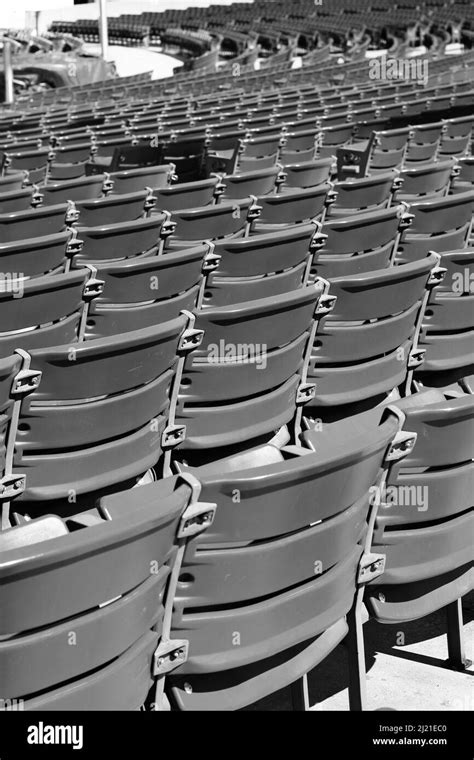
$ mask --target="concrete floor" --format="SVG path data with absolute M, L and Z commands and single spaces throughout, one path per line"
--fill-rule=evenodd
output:
M 140 47 L 128 47 L 117 45 L 109 45 L 107 57 L 109 61 L 114 61 L 119 76 L 129 76 L 138 74 L 144 72 L 152 71 L 152 79 L 159 79 L 169 77 L 173 75 L 173 69 L 182 66 L 182 62 L 172 57 L 159 52 L 155 49 Z M 100 55 L 101 51 L 100 45 L 95 43 L 85 43 L 84 46 L 89 53 Z
M 436 612 L 426 618 L 399 626 L 382 625 L 371 620 L 364 625 L 366 659 L 368 710 L 420 711 L 451 710 L 474 711 L 474 665 L 466 672 L 455 672 L 442 666 L 447 657 L 446 631 L 443 612 Z M 347 668 L 347 647 L 341 643 L 309 676 L 311 711 L 348 711 Z M 474 639 L 474 593 L 466 597 L 463 604 L 466 654 L 470 661 L 474 659 L 473 643 Z M 251 706 L 250 710 L 292 710 L 289 689 L 285 689 Z M 397 640 L 401 641 L 400 633 L 404 634 L 405 646 L 397 646 Z

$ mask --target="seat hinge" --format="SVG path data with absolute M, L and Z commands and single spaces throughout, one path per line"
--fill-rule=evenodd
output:
M 78 221 L 79 219 L 79 211 L 76 207 L 73 201 L 68 201 L 68 207 L 66 211 L 65 220 L 66 225 L 69 225 Z
M 189 644 L 188 640 L 180 640 L 176 639 L 160 643 L 154 653 L 153 672 L 153 676 L 162 676 L 172 671 L 187 661 L 189 649 Z
M 179 341 L 177 350 L 181 352 L 185 352 L 193 350 L 197 348 L 201 345 L 203 338 L 204 334 L 204 330 L 189 328 L 184 330 L 183 334 L 181 336 Z
M 191 503 L 185 511 L 181 518 L 177 533 L 178 539 L 185 539 L 199 534 L 207 529 L 213 522 L 216 512 L 216 504 L 197 501 Z
M 417 439 L 417 434 L 413 432 L 409 432 L 401 430 L 395 436 L 393 440 L 390 444 L 385 455 L 385 462 L 392 462 L 401 460 L 413 450 Z
M 0 499 L 6 500 L 8 501 L 15 498 L 24 492 L 26 483 L 26 474 L 8 474 L 1 478 L 0 479 Z
M 186 436 L 186 425 L 169 425 L 163 431 L 161 439 L 161 446 L 162 450 L 169 450 L 174 448 L 184 441 Z
M 426 352 L 426 348 L 413 348 L 409 355 L 407 365 L 408 369 L 414 369 L 418 367 L 423 363 Z
M 297 389 L 296 402 L 297 405 L 304 404 L 315 398 L 316 392 L 316 383 L 301 383 Z
M 364 552 L 361 557 L 358 570 L 357 583 L 361 585 L 365 584 L 384 573 L 386 560 L 386 554 L 379 554 L 368 552 Z
M 337 300 L 337 296 L 328 294 L 320 296 L 316 309 L 315 314 L 317 316 L 323 316 L 329 313 L 333 310 Z
M 87 280 L 84 286 L 83 293 L 83 299 L 93 299 L 99 296 L 104 292 L 105 282 L 92 276 L 92 277 Z
M 24 369 L 26 370 L 20 370 L 14 378 L 10 394 L 12 397 L 25 396 L 35 391 L 39 387 L 41 380 L 42 372 L 38 370 Z
M 427 286 L 432 287 L 436 286 L 444 280 L 447 270 L 446 268 L 442 267 L 434 267 L 431 271 L 427 282 Z

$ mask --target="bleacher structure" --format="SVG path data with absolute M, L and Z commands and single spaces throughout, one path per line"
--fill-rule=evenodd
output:
M 358 56 L 335 65 L 324 31 L 354 41 L 354 28 L 406 31 L 421 15 L 414 2 L 331 2 L 329 11 L 308 1 L 288 4 L 265 2 L 143 15 L 123 22 L 125 44 L 144 31 L 153 40 L 172 28 L 210 54 L 212 33 L 235 32 L 235 54 L 242 57 L 248 44 L 290 35 L 307 40 L 308 62 L 296 70 L 287 54 L 263 66 L 190 71 L 158 82 L 145 75 L 103 81 L 99 85 L 27 93 L 0 117 L 0 508 L 0 699 L 23 699 L 26 710 L 237 710 L 290 685 L 294 709 L 308 710 L 307 674 L 343 641 L 348 646 L 350 707 L 358 711 L 366 706 L 363 624 L 370 618 L 396 625 L 445 609 L 450 667 L 465 670 L 461 600 L 473 586 L 472 549 L 474 474 L 474 156 L 474 55 L 442 56 L 435 44 L 429 59 L 429 82 L 371 79 L 368 59 Z M 423 5 L 435 29 L 449 29 L 462 16 L 465 31 L 472 27 L 472 6 L 434 1 Z M 87 37 L 89 24 L 56 23 L 53 31 Z

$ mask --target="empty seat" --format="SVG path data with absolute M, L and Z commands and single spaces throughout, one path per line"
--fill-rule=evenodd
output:
M 52 515 L 15 526 L 2 534 L 1 570 L 2 640 L 0 646 L 1 694 L 24 698 L 29 709 L 116 710 L 137 710 L 144 704 L 153 681 L 153 658 L 162 630 L 165 586 L 169 578 L 170 558 L 182 516 L 193 502 L 196 491 L 181 478 L 169 478 L 154 484 L 152 489 L 138 489 L 104 504 L 86 523 L 81 516 L 64 521 Z M 70 629 L 72 617 L 78 646 L 71 646 Z M 133 497 L 140 490 L 141 499 L 137 509 L 130 508 Z
M 382 503 L 377 517 L 372 550 L 386 554 L 386 569 L 382 580 L 377 578 L 366 588 L 366 601 L 370 611 L 380 622 L 397 624 L 422 617 L 442 608 L 447 611 L 449 664 L 456 669 L 464 669 L 467 665 L 463 652 L 461 598 L 473 588 L 472 553 L 471 539 L 473 527 L 472 490 L 474 482 L 473 449 L 474 398 L 470 393 L 449 399 L 442 391 L 423 390 L 396 404 L 406 413 L 406 428 L 418 432 L 417 444 L 404 461 L 391 472 L 383 492 L 374 494 Z
M 25 278 L 41 276 L 50 272 L 65 270 L 68 268 L 69 260 L 74 254 L 80 251 L 82 244 L 77 237 L 77 230 L 66 229 L 65 231 L 51 235 L 44 235 L 39 237 L 17 240 L 13 242 L 0 244 L 0 270 L 4 272 L 16 273 L 17 278 Z
M 173 249 L 180 248 L 184 244 L 190 245 L 197 241 L 213 240 L 237 234 L 247 234 L 259 213 L 259 208 L 253 199 L 249 198 L 242 200 L 238 200 L 201 207 L 177 210 L 172 213 L 171 221 L 175 228 L 168 244 L 169 248 Z
M 204 331 L 202 343 L 186 360 L 181 387 L 177 417 L 180 424 L 186 425 L 186 436 L 182 446 L 186 449 L 210 450 L 227 445 L 246 442 L 271 432 L 295 418 L 297 407 L 307 401 L 304 368 L 309 357 L 308 346 L 315 328 L 315 317 L 321 289 L 313 285 L 283 295 L 216 308 L 206 308 L 196 312 L 196 328 Z
M 171 212 L 179 210 L 211 205 L 215 203 L 223 189 L 219 177 L 217 177 L 192 182 L 180 183 L 173 186 L 158 188 L 154 191 L 156 198 L 156 209 L 159 211 L 166 211 Z
M 407 149 L 404 160 L 406 166 L 419 162 L 433 161 L 436 156 L 442 135 L 446 128 L 442 121 L 437 123 L 418 125 L 412 126 Z
M 135 220 L 91 227 L 78 226 L 77 231 L 80 238 L 83 242 L 83 247 L 76 255 L 75 262 L 94 260 L 121 259 L 130 258 L 149 251 L 154 252 L 162 247 L 164 238 L 163 226 L 166 216 L 162 214 L 147 218 L 140 218 Z
M 306 188 L 315 187 L 326 182 L 330 181 L 334 162 L 332 158 L 326 158 L 312 161 L 297 163 L 284 163 L 284 172 L 286 176 L 285 181 L 281 188 L 281 192 L 286 193 L 288 188 Z
M 365 177 L 343 181 L 339 181 L 334 184 L 334 189 L 337 194 L 334 203 L 328 208 L 328 217 L 339 217 L 354 213 L 371 211 L 389 207 L 392 203 L 393 195 L 401 184 L 396 171 L 392 170 L 387 172 Z
M 61 499 L 67 500 L 71 491 L 78 496 L 96 492 L 139 476 L 158 463 L 164 449 L 169 447 L 166 437 L 174 375 L 178 362 L 177 351 L 188 323 L 188 317 L 181 316 L 173 320 L 122 335 L 31 350 L 31 370 L 41 373 L 41 381 L 37 389 L 22 401 L 19 426 L 15 442 L 14 472 L 25 473 L 25 491 L 16 499 L 33 502 Z
M 412 202 L 422 198 L 422 196 L 441 196 L 448 195 L 454 178 L 458 175 L 459 169 L 453 160 L 439 161 L 441 162 L 423 164 L 423 166 L 414 168 L 406 168 L 400 172 L 400 177 L 403 183 L 395 197 L 397 201 L 403 201 Z
M 375 272 L 331 279 L 330 295 L 337 298 L 333 311 L 324 318 L 318 328 L 308 374 L 309 381 L 316 383 L 316 395 L 307 403 L 310 408 L 333 407 L 374 399 L 381 394 L 388 393 L 408 379 L 408 370 L 419 364 L 417 337 L 423 315 L 426 293 L 434 270 L 438 267 L 439 256 L 433 254 L 425 260 L 399 267 L 392 267 Z
M 310 270 L 323 239 L 320 233 L 320 225 L 307 224 L 292 226 L 277 232 L 256 235 L 244 238 L 216 241 L 213 250 L 213 255 L 218 258 L 217 266 L 207 274 L 203 295 L 202 306 L 207 307 L 223 306 L 289 292 L 307 285 Z
M 37 186 L 30 186 L 17 190 L 9 190 L 6 192 L 0 192 L 0 214 L 27 210 L 33 208 L 41 203 L 43 196 L 41 192 Z
M 258 197 L 258 204 L 262 210 L 255 227 L 255 232 L 262 233 L 274 231 L 282 226 L 314 220 L 324 221 L 327 208 L 334 200 L 335 194 L 331 183 L 324 183 L 315 188 L 292 189 L 282 194 L 262 196 Z
M 452 250 L 468 245 L 474 209 L 474 191 L 469 191 L 450 196 L 419 201 L 410 205 L 410 211 L 414 216 L 411 227 L 404 235 L 398 248 L 397 259 L 401 263 L 422 258 L 431 250 L 440 252 Z
M 474 312 L 474 258 L 472 249 L 442 253 L 441 264 L 447 271 L 443 284 L 434 290 L 428 303 L 423 322 L 423 328 L 420 338 L 420 344 L 426 351 L 419 375 L 420 379 L 428 385 L 439 385 L 445 375 L 454 371 L 461 377 L 469 375 L 474 361 L 474 333 L 472 316 Z
M 136 220 L 148 216 L 150 211 L 154 208 L 156 199 L 149 189 L 128 193 L 108 195 L 104 197 L 92 198 L 75 202 L 79 224 L 90 226 L 99 226 Z
M 326 221 L 322 232 L 328 236 L 318 257 L 314 270 L 319 275 L 328 278 L 373 271 L 389 266 L 398 250 L 400 237 L 411 221 L 411 215 L 407 213 L 403 204 L 386 209 L 355 214 Z
M 153 166 L 119 171 L 108 174 L 113 184 L 112 193 L 129 193 L 143 190 L 150 186 L 154 191 L 155 189 L 169 186 L 173 175 L 174 167 L 170 165 Z
M 203 261 L 209 249 L 208 245 L 200 245 L 183 251 L 169 252 L 162 256 L 130 258 L 122 261 L 97 263 L 97 277 L 104 282 L 104 292 L 91 303 L 86 324 L 85 337 L 89 339 L 119 334 L 159 324 L 178 317 L 182 309 L 190 310 L 197 306 L 201 288 Z
M 38 277 L 31 280 L 11 277 L 9 281 L 4 282 L 0 294 L 1 329 L 0 334 L 0 355 L 6 356 L 18 348 L 29 349 L 76 341 L 84 325 L 87 315 L 90 287 L 87 282 L 93 277 L 89 269 L 52 276 Z
M 7 168 L 14 171 L 25 170 L 29 172 L 29 178 L 31 182 L 36 182 L 41 181 L 44 177 L 45 173 L 52 158 L 52 154 L 49 148 L 40 148 L 42 149 L 19 152 L 12 151 L 4 153 L 3 162 L 2 166 L 4 171 Z
M 241 172 L 237 174 L 225 174 L 219 175 L 224 188 L 221 197 L 223 201 L 242 199 L 246 198 L 252 195 L 258 196 L 271 194 L 276 192 L 278 186 L 283 180 L 283 174 L 281 170 L 281 166 L 277 165 L 266 169 L 251 171 Z
M 355 433 L 342 424 L 335 434 L 324 435 L 314 451 L 311 436 L 305 440 L 313 452 L 302 446 L 264 445 L 204 466 L 182 468 L 202 482 L 202 498 L 217 505 L 215 520 L 207 531 L 187 544 L 176 590 L 172 628 L 175 638 L 189 641 L 189 657 L 167 677 L 166 687 L 173 705 L 182 710 L 236 710 L 295 682 L 294 708 L 308 709 L 307 697 L 303 698 L 306 674 L 334 649 L 347 631 L 347 621 L 354 621 L 352 611 L 361 577 L 358 567 L 364 564 L 362 544 L 368 507 L 366 494 L 389 463 L 384 459 L 400 423 L 394 414 L 388 414 L 381 423 Z M 351 689 L 351 701 L 358 702 L 358 687 Z
M 53 234 L 64 230 L 67 222 L 72 222 L 75 216 L 67 204 L 58 204 L 53 206 L 45 206 L 29 210 L 0 214 L 0 242 L 5 243 L 32 237 Z
M 69 201 L 78 201 L 88 199 L 100 198 L 106 187 L 107 178 L 103 175 L 96 175 L 98 176 L 83 177 L 62 182 L 49 182 L 45 185 L 40 186 L 40 191 L 43 196 L 43 204 L 48 205 L 63 203 Z

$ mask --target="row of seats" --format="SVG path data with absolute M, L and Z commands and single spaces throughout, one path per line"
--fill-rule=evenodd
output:
M 1 696 L 25 698 L 25 709 L 239 709 L 290 685 L 295 709 L 308 708 L 307 674 L 344 640 L 349 648 L 350 706 L 359 710 L 365 705 L 364 620 L 398 624 L 446 607 L 450 665 L 464 669 L 461 600 L 472 586 L 473 378 L 473 188 L 470 119 L 437 124 L 418 125 L 416 116 L 398 148 L 385 142 L 402 137 L 369 125 L 343 149 L 343 167 L 358 167 L 357 153 L 367 156 L 365 168 L 342 180 L 331 154 L 318 158 L 306 134 L 283 146 L 280 133 L 245 139 L 243 151 L 209 178 L 194 181 L 169 164 L 110 172 L 98 161 L 98 175 L 47 183 L 21 197 L 43 196 L 38 207 L 0 213 L 1 264 L 0 447 L 2 527 L 0 534 Z M 25 177 L 10 164 L 2 178 L 11 204 Z M 439 154 L 442 139 L 455 140 L 453 160 Z M 392 168 L 373 164 L 403 147 Z M 406 162 L 407 144 L 420 163 L 413 167 Z M 241 164 L 248 160 L 271 159 L 268 167 Z M 228 150 L 224 141 L 211 147 L 220 157 Z M 301 160 L 281 162 L 292 147 Z

